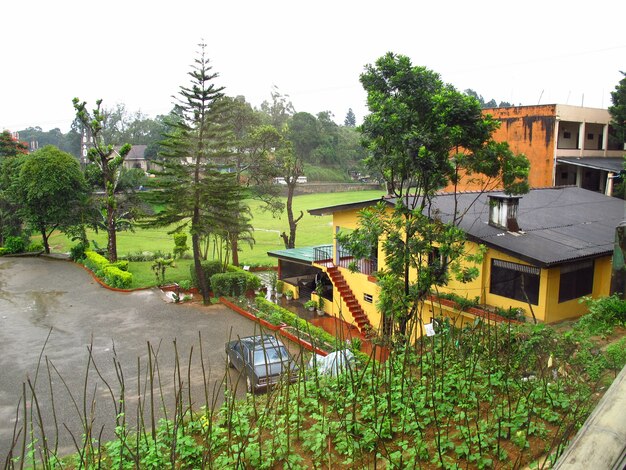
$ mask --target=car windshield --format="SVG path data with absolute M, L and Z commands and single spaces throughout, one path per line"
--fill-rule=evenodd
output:
M 289 357 L 287 352 L 284 347 L 268 347 L 270 348 L 261 349 L 254 351 L 254 365 L 259 365 L 268 364 L 286 361 Z

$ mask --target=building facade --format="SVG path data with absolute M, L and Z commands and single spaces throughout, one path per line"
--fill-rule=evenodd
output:
M 514 153 L 524 153 L 529 160 L 531 168 L 529 179 L 530 187 L 541 187 L 567 185 L 573 185 L 608 195 L 612 194 L 614 176 L 624 169 L 624 143 L 618 141 L 610 124 L 611 118 L 608 110 L 556 104 L 525 106 L 485 109 L 483 113 L 491 115 L 502 124 L 493 136 L 496 141 L 508 142 Z

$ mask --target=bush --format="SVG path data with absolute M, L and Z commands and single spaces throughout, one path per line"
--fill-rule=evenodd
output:
M 222 263 L 218 261 L 212 260 L 206 260 L 201 262 L 201 266 L 204 273 L 205 278 L 207 281 L 209 290 L 211 290 L 211 282 L 210 280 L 213 275 L 224 272 L 224 268 Z M 195 268 L 195 264 L 190 264 L 190 273 L 192 285 L 196 287 L 200 287 L 196 274 Z
M 103 268 L 104 276 L 104 282 L 111 287 L 125 289 L 130 287 L 132 283 L 132 274 L 128 272 L 123 271 L 114 265 L 110 265 Z
M 0 256 L 2 256 L 6 254 L 9 254 L 8 250 L 6 248 L 2 247 L 0 247 Z
M 237 297 L 245 294 L 246 290 L 246 278 L 244 274 L 240 273 L 229 272 L 227 273 L 221 273 L 215 274 L 210 278 L 210 282 L 213 292 L 216 297 L 225 296 L 232 296 Z
M 173 237 L 175 246 L 173 252 L 174 258 L 182 258 L 185 252 L 189 250 L 189 248 L 187 245 L 187 234 L 178 232 L 180 233 L 174 233 Z
M 26 247 L 26 241 L 21 237 L 11 236 L 6 238 L 4 246 L 8 254 L 24 253 Z
M 576 326 L 579 329 L 586 330 L 590 335 L 602 334 L 600 335 L 610 334 L 615 326 L 622 325 L 626 325 L 626 301 L 622 300 L 617 294 L 608 297 L 593 299 L 586 296 L 583 300 L 587 305 L 590 313 L 580 318 Z
M 184 290 L 188 290 L 190 289 L 192 285 L 191 280 L 187 279 L 185 279 L 178 282 L 179 287 Z
M 34 241 L 29 243 L 25 250 L 26 252 L 31 253 L 36 252 L 40 252 L 44 250 L 44 247 L 42 243 L 37 241 Z
M 84 259 L 85 257 L 86 250 L 88 249 L 89 245 L 81 242 L 75 245 L 70 248 L 70 257 L 72 261 L 77 262 L 78 262 Z
M 258 277 L 243 270 L 237 270 L 239 271 L 214 274 L 210 280 L 214 295 L 217 297 L 222 296 L 226 296 L 235 297 L 243 295 L 249 291 L 259 289 L 261 286 L 261 281 Z
M 83 264 L 88 268 L 93 271 L 97 273 L 102 270 L 110 264 L 108 260 L 103 256 L 99 254 L 94 251 L 85 251 L 85 259 Z
M 118 268 L 122 271 L 128 271 L 129 261 L 127 260 L 119 260 L 111 265 L 114 266 Z

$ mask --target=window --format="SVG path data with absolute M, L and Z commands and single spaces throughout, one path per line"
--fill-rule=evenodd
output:
M 559 303 L 578 298 L 592 293 L 593 287 L 594 265 L 593 260 L 588 262 L 576 263 L 562 266 L 560 270 Z
M 589 140 L 593 140 L 594 138 L 594 134 L 592 133 L 588 133 L 587 135 L 587 139 Z
M 373 301 L 373 296 L 370 294 L 364 293 L 364 300 L 365 302 L 372 303 Z
M 536 267 L 494 259 L 491 264 L 490 293 L 517 300 L 537 305 L 539 296 L 540 273 L 540 269 Z
M 563 137 L 566 139 L 570 139 L 571 137 L 571 132 L 567 131 L 564 131 Z

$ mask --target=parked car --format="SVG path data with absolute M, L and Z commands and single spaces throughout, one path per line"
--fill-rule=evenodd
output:
M 298 377 L 298 367 L 282 342 L 270 335 L 260 335 L 242 338 L 226 343 L 225 350 L 229 367 L 233 367 L 240 371 L 246 378 L 246 386 L 248 391 L 253 393 L 259 390 L 264 389 L 279 382 L 283 377 L 290 382 L 295 382 Z

